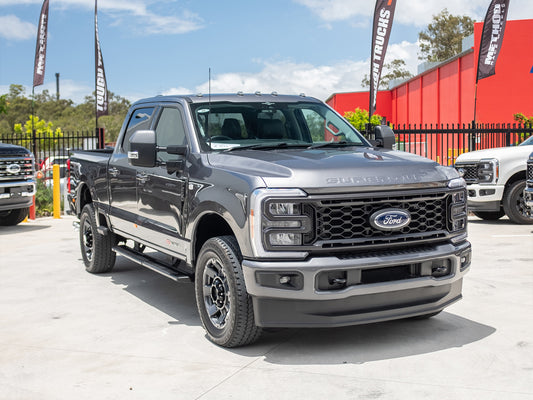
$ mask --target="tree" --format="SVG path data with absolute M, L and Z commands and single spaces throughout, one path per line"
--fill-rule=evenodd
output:
M 53 122 L 47 122 L 43 119 L 39 119 L 39 117 L 30 115 L 23 127 L 22 124 L 15 124 L 14 131 L 16 137 L 22 139 L 21 146 L 29 148 L 32 137 L 32 127 L 35 131 L 35 137 L 37 138 L 38 148 L 50 147 L 50 146 L 54 147 L 59 146 L 58 139 L 64 136 L 60 128 L 53 129 Z M 51 142 L 50 139 L 54 139 Z
M 0 96 L 0 114 L 7 114 L 8 106 L 7 98 L 7 94 L 3 94 L 5 95 Z
M 455 16 L 450 14 L 446 8 L 440 13 L 433 16 L 432 23 L 429 24 L 426 30 L 419 32 L 420 52 L 419 59 L 424 61 L 439 62 L 444 61 L 462 52 L 462 39 L 473 34 L 474 22 L 469 16 Z
M 386 89 L 389 87 L 389 83 L 397 79 L 407 79 L 413 76 L 406 68 L 406 64 L 404 60 L 396 59 L 386 64 L 385 63 L 383 69 L 384 73 L 381 77 L 379 87 L 379 89 Z M 361 83 L 363 87 L 368 88 L 370 87 L 370 80 L 368 74 L 365 75 Z
M 369 114 L 368 110 L 363 110 L 359 108 L 356 108 L 355 111 L 351 111 L 345 112 L 344 117 L 346 119 L 359 131 L 361 132 L 365 131 L 366 125 L 369 121 Z M 377 114 L 374 114 L 371 119 L 370 122 L 372 126 L 380 125 L 383 117 Z

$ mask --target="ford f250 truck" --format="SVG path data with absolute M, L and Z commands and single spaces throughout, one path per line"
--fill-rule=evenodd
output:
M 319 100 L 303 96 L 261 95 L 229 95 L 156 97 L 139 101 L 130 108 L 114 150 L 75 152 L 71 158 L 71 208 L 79 216 L 81 252 L 87 271 L 94 273 L 110 272 L 118 254 L 173 279 L 189 276 L 194 282 L 198 311 L 209 340 L 229 348 L 255 342 L 264 327 L 332 327 L 414 317 L 426 318 L 438 313 L 462 297 L 462 280 L 471 263 L 471 247 L 467 239 L 466 184 L 455 170 L 411 154 L 391 150 L 395 136 L 387 126 L 376 127 L 372 145 L 342 117 Z
M 533 137 L 531 137 L 518 146 L 498 148 L 474 151 L 462 154 L 456 160 L 455 167 L 466 180 L 468 187 L 468 208 L 478 217 L 485 220 L 496 220 L 506 215 L 513 222 L 519 224 L 533 224 L 533 217 L 530 209 L 526 206 L 523 195 L 526 184 L 526 162 L 529 155 L 533 150 Z
M 28 214 L 29 207 L 33 204 L 33 197 L 35 194 L 35 171 L 34 158 L 30 151 L 20 146 L 8 144 L 0 143 L 0 226 L 16 225 L 24 220 Z

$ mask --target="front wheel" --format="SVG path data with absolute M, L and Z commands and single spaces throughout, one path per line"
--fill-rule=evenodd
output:
M 533 224 L 533 217 L 531 209 L 526 206 L 523 193 L 526 186 L 525 180 L 521 180 L 515 182 L 508 187 L 505 192 L 503 202 L 504 211 L 511 221 L 517 224 Z
M 246 290 L 241 264 L 242 258 L 236 239 L 232 236 L 222 236 L 209 239 L 202 247 L 199 254 L 196 266 L 195 289 L 197 305 L 200 317 L 209 339 L 216 344 L 227 348 L 242 346 L 252 343 L 258 339 L 261 333 L 261 329 L 255 325 L 252 301 Z
M 18 224 L 24 220 L 27 216 L 30 208 L 20 208 L 22 209 L 17 209 L 5 211 L 0 211 L 0 226 L 13 226 Z
M 80 245 L 83 260 L 87 271 L 91 273 L 103 273 L 111 271 L 115 265 L 116 253 L 111 250 L 115 242 L 114 234 L 110 232 L 106 235 L 98 234 L 94 208 L 92 204 L 87 204 L 83 209 L 80 218 L 80 229 L 79 233 Z

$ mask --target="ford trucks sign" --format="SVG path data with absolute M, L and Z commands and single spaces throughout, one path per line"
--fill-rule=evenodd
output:
M 376 212 L 370 218 L 370 224 L 376 229 L 384 231 L 389 231 L 398 230 L 408 225 L 411 220 L 411 216 L 409 212 L 405 210 L 399 209 L 387 209 Z

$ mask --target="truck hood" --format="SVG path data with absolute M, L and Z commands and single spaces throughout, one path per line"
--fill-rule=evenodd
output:
M 346 187 L 401 186 L 416 186 L 420 184 L 442 186 L 449 180 L 458 176 L 454 169 L 441 166 L 434 161 L 405 152 L 352 147 L 329 149 L 304 149 L 246 150 L 208 154 L 209 162 L 213 167 L 262 178 L 267 187 L 283 188 L 296 187 L 325 190 L 334 190 L 339 187 L 346 191 Z
M 15 145 L 9 144 L 0 143 L 0 156 L 15 156 L 19 155 L 22 156 L 29 155 L 30 151 L 23 147 Z
M 485 159 L 509 160 L 510 159 L 524 159 L 524 165 L 528 157 L 533 151 L 533 145 L 527 145 L 523 146 L 504 147 L 474 151 L 462 154 L 456 159 L 456 163 L 471 162 L 476 162 Z

